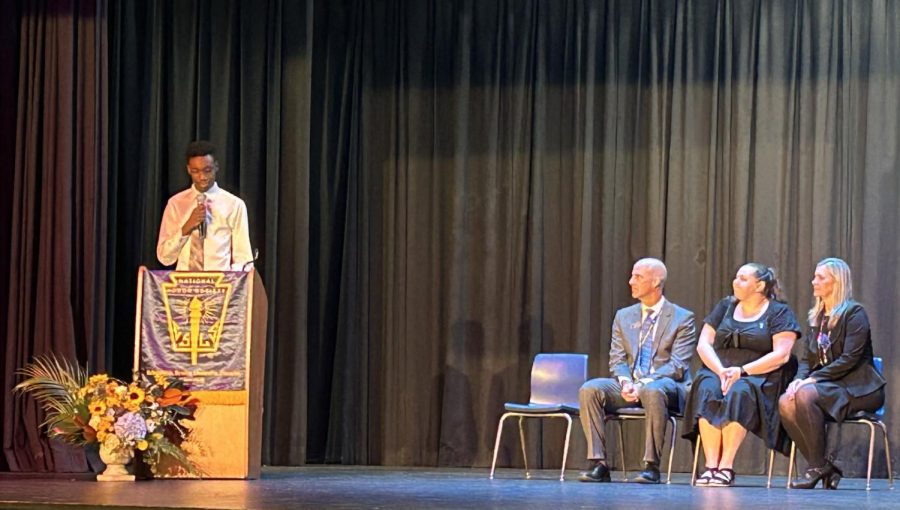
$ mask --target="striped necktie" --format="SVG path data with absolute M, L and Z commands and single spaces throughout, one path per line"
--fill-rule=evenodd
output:
M 191 234 L 190 244 L 191 243 L 190 249 L 189 270 L 192 271 L 204 271 L 204 258 L 203 247 L 204 241 L 199 234 L 199 229 L 195 229 Z

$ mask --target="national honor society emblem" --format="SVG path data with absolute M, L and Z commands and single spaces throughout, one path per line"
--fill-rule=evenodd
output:
M 218 352 L 226 315 L 233 291 L 233 285 L 225 281 L 225 274 L 221 272 L 170 272 L 168 282 L 161 283 L 161 292 L 167 323 L 168 334 L 172 352 L 190 354 L 191 365 L 197 365 L 199 354 L 209 354 Z

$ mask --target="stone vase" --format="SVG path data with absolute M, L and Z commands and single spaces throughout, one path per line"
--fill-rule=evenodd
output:
M 97 481 L 135 481 L 134 475 L 130 474 L 126 466 L 130 463 L 134 455 L 133 450 L 129 448 L 119 448 L 112 450 L 108 449 L 105 445 L 101 444 L 99 451 L 101 460 L 106 464 L 106 468 L 104 472 L 97 475 Z

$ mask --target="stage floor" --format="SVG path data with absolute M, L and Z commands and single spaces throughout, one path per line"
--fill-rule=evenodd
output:
M 845 510 L 860 508 L 900 508 L 900 490 L 889 490 L 886 479 L 874 480 L 872 491 L 865 491 L 865 479 L 844 479 L 838 491 L 811 490 L 785 490 L 785 476 L 773 478 L 773 489 L 765 489 L 766 477 L 739 475 L 734 488 L 691 488 L 688 474 L 673 474 L 673 484 L 649 486 L 632 483 L 591 484 L 577 482 L 577 471 L 569 471 L 565 482 L 558 481 L 558 471 L 544 470 L 535 472 L 531 480 L 524 480 L 522 470 L 508 469 L 498 470 L 494 480 L 489 480 L 487 469 L 408 469 L 376 467 L 316 466 L 312 467 L 264 468 L 262 479 L 249 481 L 203 480 L 167 480 L 109 483 L 82 480 L 0 477 L 0 508 L 44 509 L 73 508 L 134 509 L 141 508 L 225 509 L 356 508 L 451 509 L 474 508 L 561 508 L 648 509 L 661 510 L 696 508 L 720 510 L 745 509 L 841 508 Z

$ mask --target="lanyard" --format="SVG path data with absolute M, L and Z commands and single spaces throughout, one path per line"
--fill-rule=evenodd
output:
M 649 325 L 645 333 L 642 326 L 642 331 L 639 332 L 639 346 L 638 344 L 639 351 L 643 346 L 645 341 L 652 336 L 653 331 L 659 315 L 657 312 L 649 321 Z

